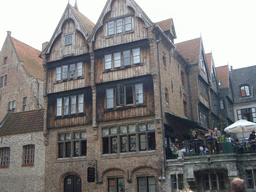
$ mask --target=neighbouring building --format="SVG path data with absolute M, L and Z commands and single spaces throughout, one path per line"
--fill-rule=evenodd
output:
M 41 52 L 23 43 L 16 39 L 11 36 L 11 32 L 7 32 L 7 36 L 4 43 L 0 53 L 0 119 L 0 123 L 4 118 L 8 111 L 19 112 L 31 110 L 35 110 L 43 108 L 43 97 L 42 93 L 43 89 L 43 79 L 44 75 L 42 63 L 42 59 L 38 57 Z
M 43 130 L 43 122 L 44 110 L 34 110 L 32 111 L 21 112 L 15 113 L 9 113 L 5 119 L 0 126 L 0 191 L 3 192 L 27 191 L 40 192 L 44 192 L 45 166 L 45 148 Z
M 234 94 L 234 106 L 233 104 L 234 112 L 234 116 L 236 121 L 240 119 L 245 119 L 249 121 L 254 122 L 256 123 L 256 66 L 250 66 L 252 67 L 247 67 L 236 69 L 231 70 L 231 78 Z M 249 137 L 249 133 L 245 133 L 244 137 Z M 237 137 L 243 137 L 243 135 L 242 134 Z

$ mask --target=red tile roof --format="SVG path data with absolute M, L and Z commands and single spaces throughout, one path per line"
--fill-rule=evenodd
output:
M 24 112 L 14 113 L 7 114 L 6 118 L 3 121 L 3 123 L 0 128 L 0 136 L 10 135 L 17 134 L 21 134 L 26 133 L 43 131 L 44 114 L 44 110 L 35 110 L 33 111 L 28 111 Z
M 172 23 L 172 19 L 171 18 L 163 21 L 161 21 L 156 23 L 157 26 L 158 24 L 160 28 L 164 31 L 170 30 L 171 28 Z
M 229 68 L 227 64 L 226 66 L 217 67 L 215 68 L 216 70 L 217 76 L 219 83 L 221 80 L 221 84 L 220 88 L 228 88 L 229 86 Z
M 190 64 L 195 64 L 199 62 L 200 50 L 201 38 L 198 38 L 194 39 L 179 43 L 176 44 L 177 50 Z
M 24 67 L 30 76 L 31 76 L 38 79 L 43 80 L 44 76 L 44 72 L 42 64 L 42 60 L 43 59 L 39 58 L 40 51 L 28 45 L 27 45 L 12 37 L 13 38 L 11 38 L 17 53 L 20 61 L 24 63 Z

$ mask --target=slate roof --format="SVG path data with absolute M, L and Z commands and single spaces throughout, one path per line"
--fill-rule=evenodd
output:
M 44 110 L 33 110 L 35 111 L 30 111 L 15 113 L 9 113 L 3 121 L 3 123 L 0 127 L 0 136 L 3 136 L 17 134 L 21 134 L 26 133 L 43 131 L 44 114 Z
M 200 50 L 201 38 L 197 38 L 195 39 L 194 39 L 186 41 L 179 43 L 176 44 L 177 50 L 189 63 L 190 64 L 197 64 L 199 60 L 200 52 Z
M 172 23 L 172 19 L 171 18 L 163 21 L 157 22 L 154 24 L 159 25 L 160 28 L 164 31 L 170 30 Z
M 42 60 L 43 59 L 39 58 L 40 51 L 30 46 L 25 44 L 18 40 L 12 37 L 13 38 L 11 38 L 20 61 L 24 63 L 24 67 L 30 76 L 31 76 L 38 79 L 43 80 L 44 76 L 44 72 L 42 64 Z
M 92 32 L 94 28 L 95 24 L 84 15 L 77 10 L 77 9 L 70 5 L 70 6 L 74 11 L 79 18 L 85 28 L 89 34 L 92 33 Z
M 226 66 L 216 67 L 216 69 L 215 67 L 217 76 L 219 83 L 221 80 L 221 84 L 220 88 L 228 88 L 229 86 L 229 69 L 228 65 L 224 65 Z

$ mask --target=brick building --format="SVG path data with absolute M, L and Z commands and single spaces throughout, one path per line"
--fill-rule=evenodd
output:
M 43 119 L 44 113 L 43 109 L 38 111 L 30 111 L 14 113 L 9 113 L 5 119 L 0 126 L 0 191 L 4 192 L 8 191 L 12 192 L 17 191 L 26 191 L 41 192 L 45 191 L 44 188 L 45 164 L 45 149 L 43 131 Z
M 42 94 L 43 86 L 43 76 L 44 76 L 42 64 L 42 59 L 38 57 L 41 52 L 23 43 L 16 39 L 11 36 L 11 32 L 7 32 L 7 36 L 4 43 L 0 53 L 0 115 L 0 121 L 2 121 L 6 115 L 8 110 L 15 112 L 20 112 L 24 111 L 41 109 L 43 106 L 43 98 Z

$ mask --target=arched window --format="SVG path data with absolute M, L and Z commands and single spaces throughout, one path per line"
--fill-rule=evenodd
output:
M 75 175 L 71 175 L 67 176 L 64 180 L 64 192 L 81 192 L 81 180 L 79 176 Z
M 241 97 L 247 97 L 251 96 L 250 86 L 247 84 L 243 85 L 240 86 L 240 91 Z

